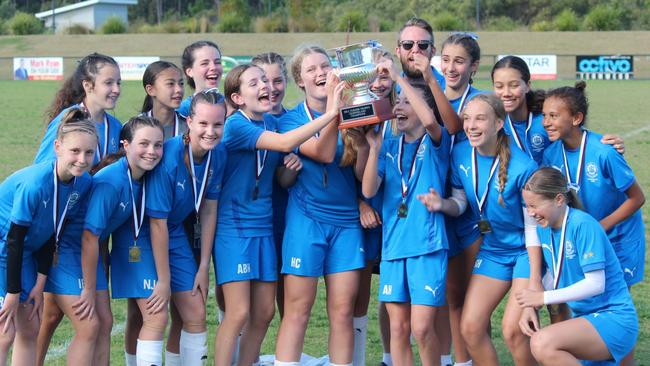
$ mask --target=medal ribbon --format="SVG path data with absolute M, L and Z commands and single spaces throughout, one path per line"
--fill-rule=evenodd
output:
M 108 152 L 109 134 L 109 124 L 107 114 L 108 113 L 104 112 L 104 122 L 103 120 L 104 128 L 104 140 L 103 155 L 100 150 L 100 146 L 99 141 L 96 148 L 96 154 L 100 162 L 104 157 L 106 157 Z M 79 105 L 79 106 L 85 110 L 88 111 L 88 110 L 83 103 L 82 101 Z
M 557 289 L 559 282 L 561 272 L 563 268 L 564 257 L 565 241 L 566 229 L 568 218 L 569 213 L 569 209 L 567 206 L 562 223 L 558 257 L 557 262 L 555 256 L 555 248 L 553 236 L 551 231 L 551 252 L 552 262 L 554 274 L 553 285 L 553 290 Z
M 565 149 L 564 144 L 561 145 L 562 147 L 563 160 L 564 162 L 565 175 L 569 183 L 569 187 L 573 189 L 577 192 L 580 188 L 583 167 L 585 158 L 587 131 L 583 130 L 580 147 L 579 157 L 579 161 L 575 177 L 575 183 L 573 180 L 570 171 Z
M 512 135 L 518 147 L 524 152 L 526 152 L 532 157 L 531 153 L 526 147 L 528 132 L 532 125 L 533 114 L 529 112 L 529 114 L 524 135 L 523 141 L 519 136 L 517 132 L 512 123 L 510 116 L 508 115 L 506 119 L 510 129 L 512 131 Z
M 481 198 L 479 200 L 478 193 L 478 181 L 479 183 L 478 170 L 477 155 L 476 148 L 472 148 L 472 178 L 473 182 L 474 194 L 480 213 L 482 213 L 485 206 L 486 200 L 490 187 L 490 182 L 493 177 L 500 160 L 498 156 L 495 156 L 491 165 L 490 172 L 486 183 L 486 187 L 483 193 Z
M 402 201 L 406 201 L 405 200 L 408 190 L 408 183 L 412 177 L 415 170 L 416 164 L 415 160 L 421 144 L 426 136 L 426 132 L 419 140 L 411 160 L 411 167 L 406 182 L 404 179 L 402 167 L 402 159 L 404 148 L 404 135 L 400 136 L 399 143 L 398 157 L 397 158 L 398 162 L 397 167 L 400 174 L 401 182 L 401 187 Z
M 197 186 L 197 180 L 194 165 L 194 161 L 192 152 L 191 143 L 188 143 L 187 152 L 189 156 L 190 168 L 190 172 L 192 180 L 192 190 L 194 198 L 194 202 L 195 212 L 198 218 L 200 208 L 204 194 L 210 167 L 211 164 L 212 150 L 208 151 L 206 163 L 206 167 L 200 185 L 200 190 Z
M 256 186 L 259 186 L 259 182 L 262 172 L 264 168 L 268 153 L 268 150 L 263 150 L 255 149 L 256 155 L 256 159 L 255 182 Z M 252 123 L 251 119 L 245 112 L 240 109 L 239 111 L 248 121 Z M 263 121 L 264 125 L 264 131 L 268 130 L 267 129 L 266 123 L 267 122 Z
M 457 115 L 458 114 L 462 111 L 471 87 L 471 84 L 470 86 L 469 82 L 461 98 L 461 100 L 458 108 L 456 111 Z M 450 146 L 450 155 L 452 151 L 455 141 L 455 134 L 451 135 Z
M 172 137 L 178 136 L 180 127 L 178 116 L 178 115 L 175 111 L 174 113 L 175 119 L 174 130 L 174 134 Z M 151 110 L 147 112 L 147 116 L 152 118 L 156 118 L 153 115 L 153 110 Z
M 145 205 L 146 193 L 145 180 L 144 176 L 141 183 L 140 202 L 140 215 L 138 215 L 134 194 L 132 178 L 131 172 L 127 162 L 127 174 L 129 182 L 131 199 L 132 205 L 133 221 L 134 239 L 134 247 L 137 243 L 137 240 L 139 236 L 140 231 L 143 224 Z
M 66 204 L 60 217 L 58 213 L 59 200 L 58 193 L 58 183 L 57 162 L 54 163 L 53 178 L 54 193 L 53 208 L 53 218 L 54 226 L 55 244 L 58 246 L 59 237 L 62 230 L 63 225 L 67 211 L 70 197 L 71 193 L 69 193 L 66 200 Z M 76 181 L 76 176 L 73 181 L 73 188 Z
M 323 174 L 322 173 L 323 179 L 323 184 L 326 188 L 328 179 L 327 168 L 326 164 L 322 163 L 321 166 L 322 166 Z M 306 114 L 310 122 L 314 120 L 314 117 L 310 109 L 307 104 L 306 100 L 303 104 Z M 320 134 L 320 132 L 316 132 L 314 136 L 315 138 L 319 138 Z

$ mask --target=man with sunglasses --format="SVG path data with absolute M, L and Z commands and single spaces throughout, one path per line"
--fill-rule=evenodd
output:
M 422 81 L 423 77 L 422 73 L 417 68 L 416 63 L 424 61 L 430 63 L 436 51 L 434 44 L 432 27 L 429 23 L 422 19 L 418 18 L 410 18 L 402 27 L 399 33 L 398 44 L 396 48 L 396 53 L 399 57 L 402 67 L 404 75 L 408 78 L 410 83 Z M 445 86 L 445 80 L 441 73 L 432 66 L 431 67 L 433 74 L 436 78 L 441 89 L 444 90 Z

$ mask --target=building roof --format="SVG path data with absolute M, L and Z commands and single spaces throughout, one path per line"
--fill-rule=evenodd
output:
M 136 5 L 138 1 L 136 0 L 88 0 L 77 3 L 57 8 L 54 9 L 54 14 L 56 15 L 62 14 L 68 12 L 79 9 L 100 4 L 125 5 Z M 36 13 L 35 16 L 40 19 L 51 17 L 53 14 L 53 10 L 48 10 L 42 12 Z

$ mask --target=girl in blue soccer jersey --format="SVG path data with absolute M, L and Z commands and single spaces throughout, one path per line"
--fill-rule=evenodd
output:
M 533 174 L 525 186 L 523 193 L 529 215 L 537 221 L 537 232 L 541 241 L 546 268 L 551 275 L 545 291 L 525 289 L 515 294 L 517 301 L 524 309 L 520 323 L 523 332 L 531 337 L 530 346 L 535 359 L 543 365 L 580 365 L 580 360 L 613 360 L 619 365 L 633 348 L 638 335 L 638 318 L 619 263 L 601 223 L 581 209 L 580 201 L 561 171 L 551 168 L 542 168 Z M 574 318 L 541 328 L 535 309 L 543 305 L 567 303 L 574 314 Z M 554 133 L 548 133 L 552 140 Z
M 475 258 L 480 246 L 481 240 L 480 232 L 475 225 L 478 220 L 471 210 L 467 210 L 459 217 L 455 218 L 447 217 L 446 221 L 449 244 L 449 259 L 447 277 L 447 297 L 448 311 L 445 306 L 438 313 L 437 326 L 443 352 L 449 353 L 452 338 L 456 363 L 461 365 L 471 361 L 460 332 L 460 322 L 465 295 L 471 274 Z M 480 48 L 475 35 L 468 33 L 453 33 L 442 43 L 441 52 L 441 70 L 445 78 L 445 94 L 455 111 L 460 115 L 465 104 L 476 95 L 484 92 L 473 87 L 472 77 L 477 71 L 480 61 Z M 452 145 L 467 138 L 463 131 L 452 136 Z M 442 365 L 451 364 L 451 355 L 443 355 Z M 445 193 L 450 194 L 450 186 Z
M 98 134 L 100 136 L 94 160 L 94 165 L 108 155 L 118 150 L 119 138 L 121 123 L 106 111 L 114 109 L 121 90 L 121 85 L 120 71 L 117 63 L 112 57 L 96 53 L 93 53 L 83 58 L 78 64 L 72 76 L 67 79 L 56 95 L 53 103 L 47 112 L 47 116 L 50 120 L 34 161 L 36 163 L 53 160 L 55 156 L 52 146 L 55 139 L 58 126 L 65 111 L 72 107 L 82 107 L 90 114 L 91 120 L 95 122 Z
M 420 197 L 430 210 L 437 211 L 453 216 L 463 212 L 467 201 L 478 219 L 477 225 L 484 238 L 477 256 L 462 310 L 461 331 L 469 352 L 473 359 L 480 360 L 482 365 L 498 365 L 497 355 L 487 330 L 492 312 L 510 289 L 514 292 L 541 281 L 541 252 L 535 236 L 534 223 L 525 213 L 521 192 L 525 182 L 537 165 L 529 156 L 512 145 L 502 129 L 506 115 L 501 102 L 494 94 L 478 94 L 463 109 L 464 129 L 469 139 L 454 146 L 451 161 L 453 191 L 451 199 L 442 199 L 434 190 Z M 517 365 L 534 365 L 527 338 L 518 327 L 521 310 L 513 298 L 506 303 L 502 324 L 504 339 Z
M 184 117 L 179 114 L 176 110 L 181 104 L 184 92 L 184 84 L 181 70 L 175 64 L 165 61 L 156 61 L 148 66 L 144 72 L 142 81 L 146 94 L 141 111 L 149 117 L 157 118 L 164 130 L 165 141 L 171 138 L 184 133 L 187 129 L 187 125 Z
M 276 364 L 285 365 L 299 362 L 310 312 L 315 299 L 318 277 L 323 275 L 328 289 L 328 311 L 330 323 L 330 361 L 334 364 L 347 364 L 352 361 L 353 339 L 352 314 L 359 281 L 359 269 L 365 267 L 362 249 L 362 231 L 360 227 L 355 178 L 352 167 L 339 167 L 343 148 L 336 123 L 330 123 L 318 135 L 311 138 L 301 145 L 298 152 L 304 166 L 295 183 L 290 189 L 285 232 L 282 250 L 282 272 L 285 276 L 285 313 L 280 326 L 276 348 Z M 298 86 L 305 92 L 306 100 L 284 115 L 280 122 L 280 132 L 293 130 L 312 121 L 323 119 L 334 120 L 339 112 L 332 107 L 339 104 L 338 91 L 334 94 L 336 78 L 328 75 L 333 71 L 329 58 L 321 47 L 305 46 L 297 51 L 292 62 L 292 75 Z
M 528 66 L 524 60 L 516 56 L 506 56 L 497 62 L 493 67 L 491 75 L 495 94 L 502 100 L 507 116 L 504 126 L 505 131 L 514 141 L 518 148 L 527 153 L 540 165 L 544 151 L 550 144 L 550 140 L 542 124 L 542 106 L 545 96 L 542 90 L 533 91 L 530 84 L 531 76 Z M 620 153 L 624 153 L 624 144 L 622 139 L 615 135 L 605 135 L 602 139 L 603 143 L 611 145 Z
M 645 230 L 640 209 L 645 201 L 644 194 L 631 169 L 623 157 L 610 146 L 603 143 L 600 135 L 586 129 L 585 125 L 588 109 L 588 103 L 585 93 L 586 83 L 578 82 L 575 87 L 564 87 L 550 90 L 544 103 L 544 126 L 553 144 L 544 152 L 543 165 L 556 167 L 566 176 L 572 189 L 576 190 L 584 205 L 585 210 L 598 220 L 607 234 L 619 261 L 627 285 L 631 286 L 643 280 L 645 257 Z M 631 355 L 623 364 L 633 362 Z
M 433 110 L 435 103 L 431 92 L 426 85 L 410 86 L 390 61 L 386 61 L 377 67 L 389 71 L 391 76 L 402 88 L 394 109 L 400 137 L 382 142 L 383 138 L 381 131 L 370 130 L 367 134 L 369 153 L 363 176 L 362 189 L 364 196 L 373 197 L 384 182 L 382 211 L 383 223 L 383 239 L 379 299 L 386 304 L 390 319 L 391 337 L 390 343 L 392 363 L 402 365 L 413 364 L 413 356 L 410 346 L 411 332 L 418 344 L 422 365 L 440 365 L 440 355 L 434 321 L 437 308 L 445 304 L 445 282 L 447 262 L 447 245 L 443 214 L 429 212 L 416 199 L 417 192 L 425 192 L 431 188 L 442 190 L 447 175 L 449 147 L 449 136 L 436 119 Z
M 194 90 L 195 94 L 208 89 L 218 88 L 223 73 L 222 60 L 221 62 L 222 55 L 219 47 L 215 42 L 203 40 L 194 42 L 185 48 L 181 57 L 182 68 L 190 88 Z M 177 110 L 183 117 L 188 117 L 190 110 L 190 106 L 193 95 L 188 95 L 182 102 L 180 106 Z
M 86 172 L 91 168 L 97 142 L 97 134 L 93 123 L 88 120 L 86 115 L 78 109 L 71 109 L 63 115 L 56 131 L 54 145 L 55 160 L 41 163 L 18 171 L 7 178 L 0 186 L 0 215 L 2 224 L 0 231 L 0 362 L 5 363 L 10 348 L 13 344 L 12 357 L 20 363 L 37 364 L 36 339 L 40 322 L 44 288 L 55 250 L 62 236 L 63 224 L 69 216 L 77 215 L 90 187 L 90 177 Z M 70 345 L 68 357 L 81 363 L 91 363 L 92 351 L 89 358 L 84 358 L 88 353 L 87 346 L 92 348 L 97 331 L 97 319 L 85 332 L 77 333 Z M 87 319 L 76 322 L 91 325 Z
M 140 363 L 151 365 L 162 365 L 162 341 L 167 321 L 167 313 L 163 311 L 155 313 L 147 308 L 147 302 L 156 279 L 156 269 L 149 240 L 139 239 L 150 236 L 148 222 L 144 218 L 146 173 L 154 168 L 162 158 L 163 136 L 163 129 L 158 120 L 145 116 L 131 118 L 123 127 L 120 136 L 122 147 L 120 151 L 102 162 L 103 168 L 93 176 L 93 186 L 89 201 L 90 208 L 85 218 L 82 246 L 82 264 L 84 268 L 84 288 L 78 309 L 82 315 L 92 315 L 95 306 L 94 285 L 99 243 L 112 237 L 111 266 L 112 298 L 126 298 L 133 302 L 140 319 L 144 318 L 144 322 L 136 331 L 137 343 L 137 357 Z M 127 327 L 135 325 L 130 321 Z
M 269 82 L 264 72 L 260 67 L 251 64 L 234 67 L 224 81 L 227 102 L 238 109 L 227 119 L 223 141 L 229 156 L 225 170 L 219 210 L 219 220 L 215 244 L 217 280 L 222 287 L 226 303 L 225 317 L 219 329 L 215 342 L 216 354 L 215 361 L 216 365 L 229 365 L 232 357 L 229 351 L 233 349 L 236 337 L 245 325 L 239 350 L 239 364 L 251 364 L 256 361 L 262 341 L 275 311 L 274 300 L 277 275 L 277 263 L 273 238 L 272 197 L 272 185 L 278 165 L 284 165 L 276 174 L 281 184 L 294 180 L 302 165 L 297 155 L 289 152 L 316 134 L 325 126 L 336 119 L 344 83 L 334 84 L 335 79 L 330 77 L 329 92 L 335 102 L 330 104 L 325 117 L 281 134 L 277 133 L 276 119 L 270 116 L 271 107 Z M 290 153 L 280 161 L 280 152 Z
M 157 272 L 157 280 L 147 303 L 147 309 L 155 313 L 166 310 L 170 295 L 182 319 L 183 329 L 180 336 L 180 359 L 182 365 L 200 365 L 207 357 L 207 334 L 205 320 L 205 306 L 208 289 L 208 274 L 216 224 L 217 207 L 226 155 L 225 148 L 220 143 L 225 115 L 225 106 L 221 94 L 207 91 L 196 94 L 192 100 L 190 114 L 187 119 L 188 131 L 183 135 L 173 138 L 165 143 L 163 159 L 147 178 L 146 214 L 150 217 L 150 239 Z M 198 266 L 193 253 L 193 247 L 201 251 Z

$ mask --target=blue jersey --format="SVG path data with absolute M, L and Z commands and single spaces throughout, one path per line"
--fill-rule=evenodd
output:
M 184 99 L 183 100 L 180 105 L 176 110 L 176 112 L 182 116 L 183 118 L 187 118 L 189 116 L 190 112 L 190 108 L 192 99 L 193 99 L 193 95 L 189 95 Z
M 59 182 L 58 187 L 57 197 L 54 197 L 54 162 L 50 161 L 31 166 L 20 170 L 8 177 L 0 186 L 0 261 L 5 262 L 7 253 L 6 242 L 7 236 L 11 223 L 29 227 L 24 242 L 24 257 L 28 256 L 42 246 L 48 239 L 54 235 L 54 224 L 53 211 L 54 201 L 58 200 L 57 210 L 59 219 L 69 201 L 64 222 L 68 223 L 70 217 L 79 216 L 78 212 L 82 210 L 80 201 L 84 201 L 91 184 L 91 177 L 86 173 L 66 184 Z
M 510 119 L 509 115 L 504 122 L 504 130 L 514 143 L 512 144 L 525 152 L 539 164 L 541 164 L 544 151 L 551 143 L 545 130 L 542 123 L 543 117 L 542 113 L 533 114 L 531 111 L 527 120 L 521 121 L 515 121 Z
M 605 270 L 605 289 L 603 293 L 592 297 L 567 303 L 572 311 L 579 316 L 591 313 L 624 308 L 633 310 L 634 306 L 625 281 L 617 258 L 609 241 L 600 224 L 588 214 L 577 209 L 570 208 L 566 226 L 565 242 L 563 252 L 563 261 L 560 271 L 557 289 L 564 288 L 584 279 L 584 273 L 599 270 Z M 554 259 L 554 255 L 560 256 L 561 234 L 561 229 L 542 228 L 538 225 L 537 230 L 542 247 L 545 264 L 551 272 L 555 275 L 554 260 L 557 264 L 558 258 Z
M 622 155 L 617 152 L 611 145 L 604 144 L 600 141 L 602 136 L 588 130 L 586 138 L 586 144 L 580 178 L 578 194 L 585 208 L 595 219 L 599 221 L 608 216 L 617 209 L 627 198 L 625 192 L 635 181 L 634 174 Z M 638 211 L 606 232 L 612 244 L 627 240 L 639 240 L 644 238 L 644 227 L 640 209 Z M 543 165 L 552 166 L 558 169 L 566 175 L 566 169 L 563 156 L 563 142 L 559 139 L 546 149 L 543 160 Z M 573 150 L 565 148 L 571 182 L 575 184 L 580 156 L 580 149 Z
M 131 189 L 127 173 L 129 164 L 124 156 L 116 162 L 104 168 L 94 175 L 92 189 L 89 200 L 89 207 L 93 208 L 86 213 L 84 228 L 104 240 L 112 234 L 113 244 L 120 243 L 125 243 L 132 246 L 134 240 L 133 217 L 133 204 Z M 136 211 L 140 214 L 141 183 L 133 180 L 133 197 L 136 203 Z M 145 219 L 139 234 L 140 238 L 148 234 L 148 220 Z
M 279 185 L 275 178 L 273 181 L 273 193 L 272 197 L 273 215 L 273 220 L 274 232 L 279 235 L 284 231 L 286 209 L 288 201 L 288 190 Z M 270 114 L 265 115 L 265 118 L 273 118 L 277 130 L 280 130 L 279 125 L 282 117 L 287 111 L 283 106 L 282 112 L 276 115 Z M 283 164 L 283 160 L 284 154 L 281 154 L 279 164 Z
M 93 164 L 97 164 L 100 160 L 109 155 L 118 151 L 119 147 L 119 138 L 122 125 L 116 118 L 105 112 L 105 121 L 95 124 L 99 140 Z M 54 148 L 54 142 L 56 138 L 58 127 L 64 114 L 71 108 L 82 108 L 82 104 L 78 104 L 65 109 L 50 122 L 40 145 L 34 161 L 35 164 L 46 161 L 50 161 L 56 159 Z
M 391 260 L 419 256 L 448 248 L 443 214 L 439 212 L 429 212 L 415 196 L 428 192 L 430 187 L 439 192 L 443 192 L 448 166 L 450 135 L 443 129 L 441 140 L 437 146 L 426 133 L 421 140 L 403 144 L 403 149 L 400 153 L 400 142 L 402 138 L 390 139 L 384 142 L 378 163 L 378 174 L 383 180 L 383 235 L 382 260 Z M 398 217 L 398 210 L 403 201 L 407 207 L 407 216 L 402 218 Z M 406 196 L 403 198 L 402 180 L 407 184 Z
M 185 237 L 183 222 L 190 214 L 195 213 L 193 186 L 192 178 L 185 162 L 187 147 L 183 142 L 183 136 L 178 136 L 167 141 L 164 145 L 165 152 L 161 161 L 147 177 L 146 182 L 147 193 L 146 198 L 146 214 L 153 218 L 166 219 L 170 236 L 169 248 L 173 249 L 182 244 Z M 223 144 L 219 144 L 212 151 L 212 157 L 210 166 L 206 168 L 207 153 L 200 164 L 195 162 L 194 166 L 199 187 L 205 173 L 208 173 L 204 197 L 210 200 L 218 200 L 221 190 L 223 173 L 227 156 L 227 152 Z
M 511 153 L 507 171 L 507 180 L 503 192 L 499 192 L 498 165 L 489 183 L 487 180 L 490 174 L 490 169 L 495 157 L 483 156 L 477 151 L 478 192 L 475 192 L 473 185 L 473 150 L 467 140 L 455 145 L 452 153 L 451 166 L 452 173 L 451 178 L 453 187 L 465 189 L 469 208 L 477 216 L 481 217 L 476 196 L 482 197 L 485 189 L 489 187 L 483 212 L 484 218 L 488 220 L 493 232 L 483 235 L 482 249 L 488 250 L 498 254 L 513 255 L 525 250 L 524 223 L 523 209 L 524 205 L 521 193 L 528 178 L 537 168 L 537 164 L 525 153 L 519 150 L 511 141 L 510 146 Z M 504 202 L 503 206 L 498 203 L 500 193 Z
M 288 210 L 299 210 L 305 215 L 315 220 L 337 226 L 352 227 L 360 227 L 356 185 L 352 167 L 340 167 L 340 163 L 343 152 L 343 144 L 339 135 L 337 149 L 334 161 L 328 164 L 317 162 L 299 153 L 303 166 L 295 184 L 290 188 Z M 308 112 L 316 119 L 322 114 L 314 111 L 307 111 L 306 103 L 301 103 L 283 116 L 280 123 L 280 132 L 285 132 L 296 128 L 310 122 L 311 118 Z
M 164 137 L 164 142 L 176 136 L 184 134 L 188 129 L 186 117 L 180 114 L 177 110 L 174 114 L 174 122 L 168 125 L 162 125 Z M 153 114 L 153 110 L 149 110 L 149 111 L 141 113 L 141 116 L 145 116 L 149 117 L 156 118 Z
M 247 237 L 269 236 L 273 234 L 272 199 L 274 177 L 280 158 L 280 152 L 265 150 L 256 150 L 256 144 L 259 138 L 265 131 L 277 131 L 276 120 L 272 117 L 265 117 L 263 121 L 249 120 L 241 111 L 237 111 L 228 118 L 224 128 L 223 143 L 229 153 L 223 177 L 223 186 L 219 206 L 219 216 L 217 232 L 228 236 Z M 261 172 L 257 171 L 262 166 Z

